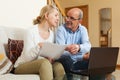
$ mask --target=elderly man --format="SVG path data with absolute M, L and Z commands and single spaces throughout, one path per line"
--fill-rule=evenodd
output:
M 73 69 L 86 68 L 88 67 L 86 59 L 90 58 L 89 57 L 89 55 L 87 53 L 90 51 L 91 47 L 91 42 L 90 44 L 88 33 L 86 27 L 85 27 L 82 25 L 81 24 L 83 16 L 83 13 L 81 9 L 77 8 L 73 8 L 71 9 L 67 12 L 67 16 L 65 18 L 65 24 L 64 24 L 59 27 L 58 28 L 56 34 L 56 43 L 64 45 L 69 45 L 66 47 L 66 51 L 63 54 L 58 60 L 58 61 L 62 63 L 66 72 L 68 80 L 72 80 L 72 75 L 70 73 L 70 69 L 75 68 Z

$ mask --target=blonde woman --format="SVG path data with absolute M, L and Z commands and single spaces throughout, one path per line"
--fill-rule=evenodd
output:
M 57 79 L 62 77 L 64 74 L 64 69 L 61 63 L 57 62 L 54 62 L 52 66 L 51 62 L 51 58 L 45 58 L 41 56 L 40 55 L 40 48 L 42 47 L 41 43 L 45 42 L 49 42 L 53 43 L 54 41 L 54 32 L 52 30 L 54 27 L 58 25 L 59 20 L 59 16 L 58 9 L 54 6 L 50 5 L 46 5 L 48 6 L 45 6 L 41 9 L 40 14 L 33 22 L 35 26 L 29 29 L 26 33 L 24 43 L 24 47 L 23 51 L 21 55 L 16 62 L 14 68 L 15 66 L 15 71 L 13 71 L 17 74 L 39 74 L 40 78 L 40 80 L 53 80 L 55 78 L 57 80 Z M 53 78 L 53 74 L 54 72 L 54 76 Z

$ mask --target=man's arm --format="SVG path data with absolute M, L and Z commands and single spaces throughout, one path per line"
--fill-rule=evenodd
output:
M 81 43 L 79 44 L 80 46 L 80 52 L 82 53 L 86 53 L 90 51 L 91 47 L 91 42 L 90 44 L 88 33 L 86 28 L 84 27 L 82 27 L 81 34 Z
M 65 32 L 64 27 L 60 26 L 61 27 L 58 27 L 56 34 L 56 43 L 59 44 L 64 45 L 65 43 Z

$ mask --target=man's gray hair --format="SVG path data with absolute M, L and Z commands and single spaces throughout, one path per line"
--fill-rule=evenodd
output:
M 80 10 L 79 15 L 79 19 L 82 19 L 83 17 L 83 12 L 84 11 Z

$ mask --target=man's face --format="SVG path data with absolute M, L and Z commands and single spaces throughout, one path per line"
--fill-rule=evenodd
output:
M 66 27 L 72 30 L 72 31 L 76 31 L 76 30 L 78 27 L 80 21 L 79 17 L 79 13 L 76 11 L 68 11 L 66 18 L 65 16 Z

